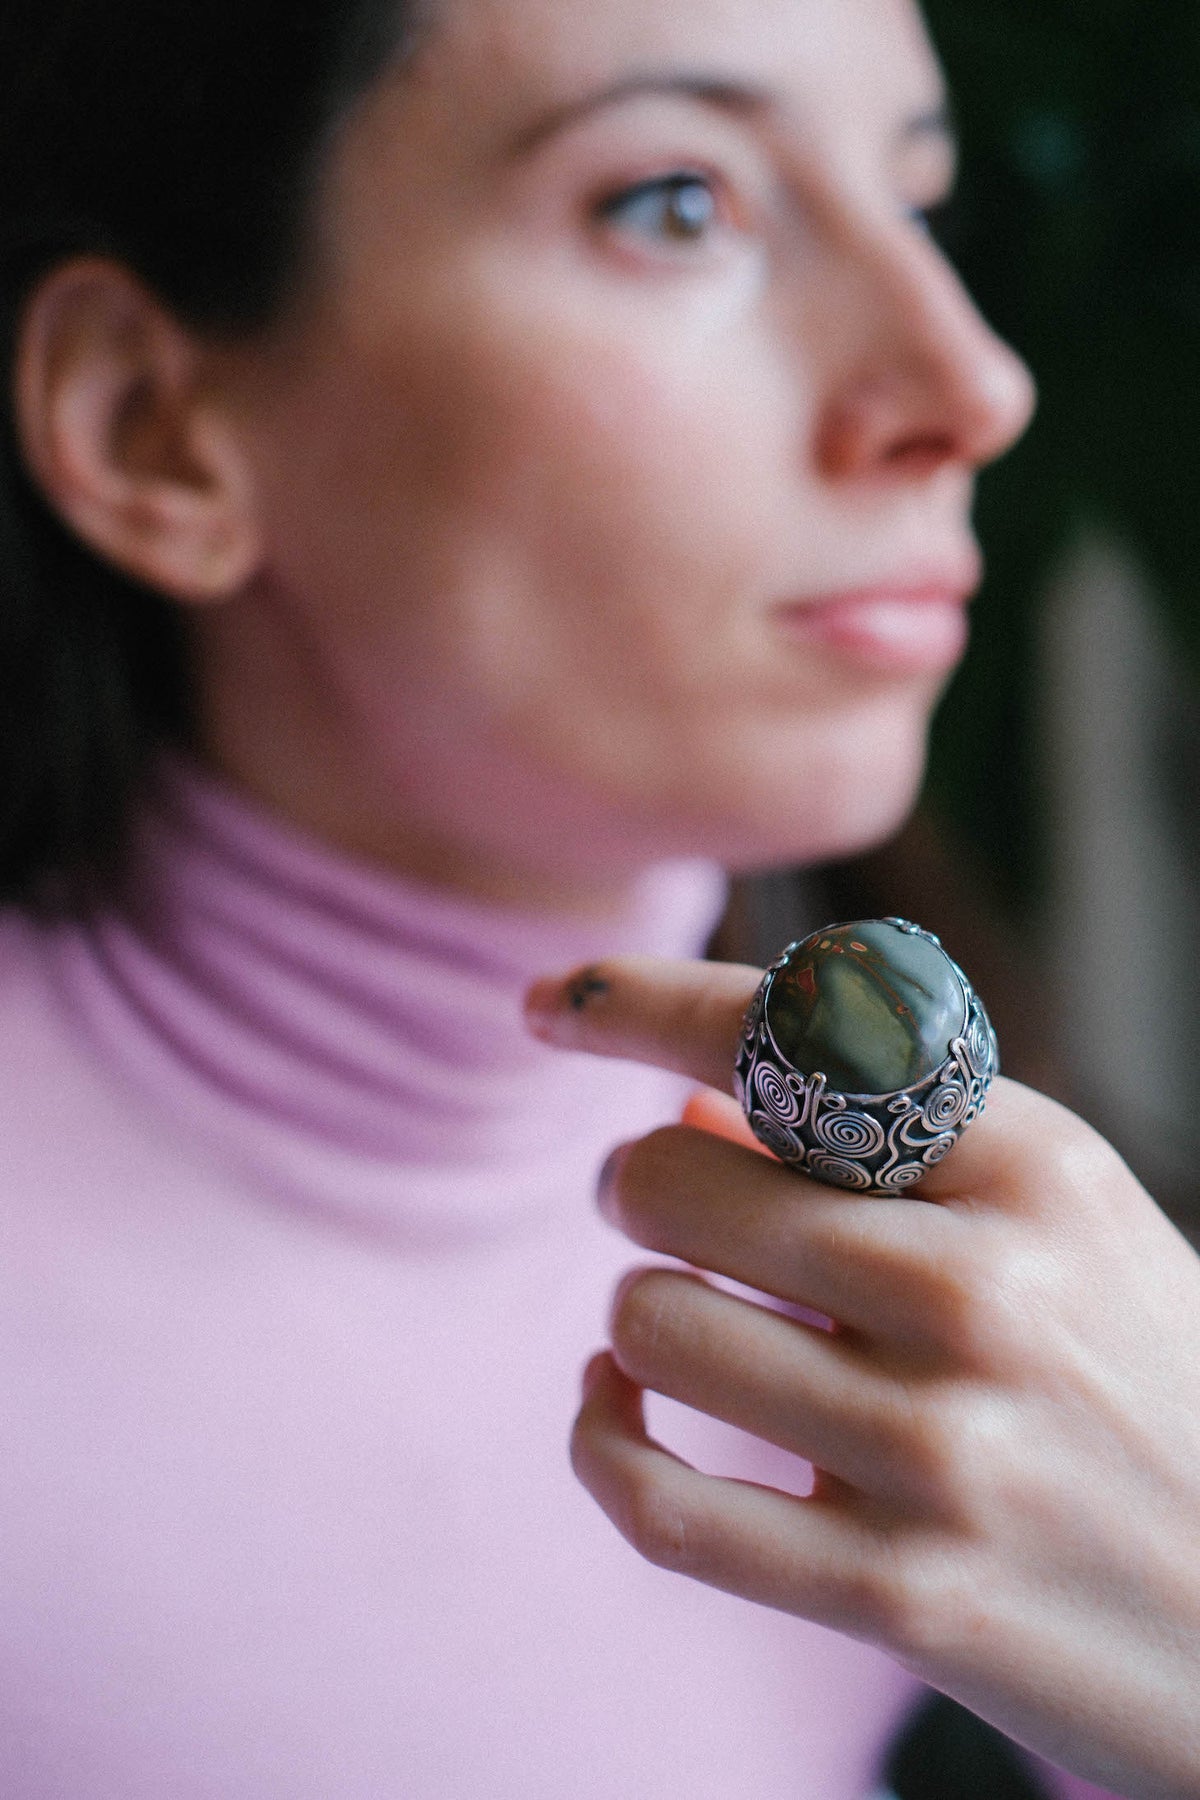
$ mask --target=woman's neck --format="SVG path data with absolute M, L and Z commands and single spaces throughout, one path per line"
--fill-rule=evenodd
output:
M 361 864 L 441 892 L 549 918 L 603 921 L 624 915 L 648 867 L 680 857 L 679 849 L 634 844 L 613 819 L 590 809 L 585 799 L 543 792 L 533 774 L 524 784 L 519 771 L 494 805 L 472 797 L 478 771 L 453 769 L 422 745 L 396 746 L 385 757 L 347 727 L 344 712 L 321 683 L 308 681 L 260 643 L 252 655 L 238 637 L 211 626 L 194 634 L 199 694 L 199 721 L 190 752 L 198 766 L 285 823 Z M 421 768 L 430 762 L 451 803 L 424 796 Z

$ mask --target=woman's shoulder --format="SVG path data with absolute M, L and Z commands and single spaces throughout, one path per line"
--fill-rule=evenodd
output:
M 51 969 L 56 928 L 15 907 L 0 908 L 0 1055 L 14 1048 L 14 1032 L 19 1014 L 23 1023 L 29 1023 L 29 1015 L 53 1011 Z
M 20 1244 L 35 1258 L 56 1256 L 70 1244 L 91 1243 L 125 1207 L 141 1204 L 137 1197 L 213 1185 L 213 1174 L 183 1138 L 165 1123 L 124 1077 L 92 1027 L 84 992 L 94 956 L 86 927 L 45 921 L 4 910 L 0 914 L 0 1245 L 0 1296 L 21 1263 Z
M 90 1058 L 61 981 L 61 963 L 70 927 L 42 921 L 14 908 L 0 911 L 0 1141 L 5 1188 L 14 1174 L 27 1170 L 38 1161 L 39 1146 L 62 1136 L 81 1113 L 81 1086 Z
M 55 944 L 57 929 L 15 908 L 0 910 L 0 1110 L 6 1117 L 12 1113 L 14 1098 L 23 1089 L 22 1075 L 43 1064 L 46 1052 L 55 1044 L 65 1044 L 69 1036 L 55 978 Z

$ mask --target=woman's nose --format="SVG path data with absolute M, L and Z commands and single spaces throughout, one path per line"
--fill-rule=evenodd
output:
M 1037 403 L 1034 380 L 1023 360 L 989 328 L 936 246 L 902 228 L 860 263 L 853 293 L 847 293 L 837 334 L 843 346 L 820 419 L 816 451 L 820 471 L 831 478 L 879 477 L 913 478 L 953 464 L 974 471 L 1003 454 L 1027 428 Z

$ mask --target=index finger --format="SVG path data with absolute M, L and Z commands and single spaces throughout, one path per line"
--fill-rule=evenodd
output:
M 535 1037 L 559 1047 L 647 1063 L 689 1077 L 707 1086 L 730 1092 L 736 1053 L 747 1009 L 762 979 L 762 971 L 746 965 L 624 957 L 576 969 L 569 974 L 539 981 L 526 995 L 526 1019 Z

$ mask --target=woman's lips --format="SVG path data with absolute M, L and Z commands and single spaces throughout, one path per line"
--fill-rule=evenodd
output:
M 896 673 L 946 673 L 960 661 L 968 642 L 966 607 L 974 585 L 923 584 L 918 586 L 880 586 L 782 606 L 778 611 L 780 622 L 791 638 L 832 651 L 867 668 Z

